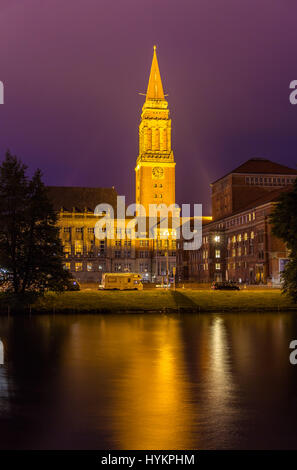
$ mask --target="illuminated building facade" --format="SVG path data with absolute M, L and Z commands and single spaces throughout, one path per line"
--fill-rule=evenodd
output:
M 285 244 L 272 234 L 269 217 L 281 193 L 291 188 L 297 176 L 297 170 L 263 159 L 251 159 L 211 185 L 212 191 L 212 204 L 213 220 L 203 225 L 202 245 L 200 249 L 188 252 L 183 250 L 183 240 L 179 241 L 177 256 L 177 274 L 179 279 L 184 281 L 205 282 L 232 280 L 243 283 L 279 285 L 281 272 L 288 259 L 288 251 Z
M 49 187 L 49 195 L 59 216 L 60 234 L 64 248 L 65 258 L 65 268 L 70 270 L 74 277 L 81 282 L 100 282 L 104 272 L 133 272 L 140 273 L 145 281 L 161 282 L 173 276 L 173 269 L 176 264 L 176 241 L 174 232 L 170 227 L 165 231 L 157 226 L 154 231 L 154 237 L 149 237 L 149 227 L 135 239 L 128 237 L 125 229 L 133 217 L 122 219 L 118 227 L 115 219 L 113 238 L 100 240 L 95 237 L 95 223 L 106 214 L 93 215 L 97 205 L 104 203 L 110 204 L 117 217 L 117 193 L 114 188 Z M 169 206 L 175 203 L 175 164 L 171 144 L 171 123 L 168 106 L 164 93 L 156 53 L 155 46 L 145 101 L 142 109 L 141 120 L 139 128 L 139 154 L 137 159 L 135 171 L 136 179 L 136 203 L 143 204 L 148 216 L 149 204 L 165 204 Z M 123 238 L 123 229 L 125 233 Z

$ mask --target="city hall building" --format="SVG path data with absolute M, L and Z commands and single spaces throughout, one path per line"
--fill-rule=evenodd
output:
M 149 227 L 141 233 L 135 239 L 125 236 L 127 225 L 131 222 L 132 216 L 115 222 L 113 237 L 99 240 L 95 235 L 95 228 L 96 222 L 106 215 L 105 213 L 94 215 L 95 208 L 101 204 L 109 204 L 117 217 L 117 191 L 113 188 L 48 187 L 49 195 L 59 216 L 60 234 L 64 248 L 65 258 L 65 268 L 70 270 L 74 277 L 82 282 L 100 282 L 103 272 L 136 272 L 141 274 L 144 280 L 158 282 L 172 277 L 176 263 L 176 240 L 174 231 L 169 223 L 168 230 L 163 230 L 159 225 L 155 228 L 153 236 L 149 236 Z M 175 164 L 173 152 L 171 146 L 171 122 L 168 104 L 164 94 L 155 46 L 145 101 L 143 106 L 139 128 L 139 154 L 136 162 L 135 175 L 136 193 L 135 202 L 141 204 L 147 212 L 150 204 L 163 205 L 169 206 L 175 203 Z

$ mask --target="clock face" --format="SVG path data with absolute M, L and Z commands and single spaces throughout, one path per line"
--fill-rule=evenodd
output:
M 161 167 L 154 167 L 152 170 L 152 174 L 153 178 L 163 178 L 164 174 L 164 169 Z

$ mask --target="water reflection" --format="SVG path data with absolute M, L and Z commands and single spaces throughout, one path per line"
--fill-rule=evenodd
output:
M 270 448 L 297 447 L 296 415 L 297 368 L 289 364 L 289 342 L 297 336 L 296 317 L 292 314 L 269 314 L 162 316 L 153 315 L 103 316 L 43 316 L 27 318 L 0 318 L 0 335 L 7 347 L 5 364 L 0 369 L 0 448 L 83 448 L 116 449 Z

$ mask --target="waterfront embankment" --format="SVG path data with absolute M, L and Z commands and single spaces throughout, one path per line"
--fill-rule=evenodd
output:
M 107 291 L 85 290 L 77 292 L 67 292 L 62 294 L 48 293 L 30 305 L 23 305 L 24 313 L 109 313 L 142 312 L 178 313 L 187 311 L 198 312 L 265 312 L 297 310 L 297 305 L 292 302 L 288 296 L 281 294 L 280 290 L 269 290 L 265 289 L 233 291 L 221 291 L 185 289 L 169 290 L 159 290 L 132 291 Z M 3 296 L 0 300 L 0 313 L 5 314 L 13 314 L 15 309 Z

